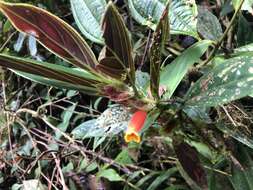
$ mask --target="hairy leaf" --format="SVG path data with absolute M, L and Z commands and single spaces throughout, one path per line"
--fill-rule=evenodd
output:
M 134 82 L 135 76 L 135 68 L 132 56 L 132 49 L 128 31 L 121 16 L 111 1 L 107 7 L 103 20 L 102 26 L 103 30 L 103 36 L 105 40 L 105 44 L 106 46 L 104 50 L 103 55 L 98 66 L 99 69 L 108 74 L 115 77 L 115 71 L 118 71 L 117 74 L 120 79 L 127 71 L 127 69 L 130 69 L 130 75 Z
M 228 59 L 217 66 L 212 70 L 199 79 L 190 90 L 186 98 L 187 102 L 186 103 L 187 105 L 196 106 L 215 106 L 227 103 L 234 100 L 241 98 L 248 95 L 252 93 L 253 81 L 253 65 L 252 67 L 253 59 L 251 56 L 243 56 L 239 57 Z
M 106 6 L 106 1 L 104 0 L 70 0 L 72 10 L 76 23 L 78 27 L 85 36 L 86 37 L 92 41 L 101 44 L 103 44 L 102 32 L 100 24 L 101 24 L 102 16 L 104 14 Z
M 153 97 L 157 99 L 159 99 L 159 90 L 160 76 L 161 56 L 162 51 L 164 47 L 165 42 L 168 40 L 169 36 L 169 26 L 168 13 L 169 5 L 167 5 L 166 9 L 165 9 L 161 18 L 153 35 L 153 36 L 150 53 L 150 76 L 151 80 L 150 85 L 150 89 Z
M 171 34 L 181 34 L 190 35 L 194 37 L 198 38 L 196 27 L 197 19 L 196 20 L 197 12 L 197 7 L 195 1 L 179 0 L 171 0 L 169 13 L 170 21 Z M 160 1 L 162 0 L 129 0 L 128 2 L 131 13 L 135 20 L 142 24 L 151 27 L 155 31 L 155 26 L 158 22 L 165 8 L 165 5 L 168 0 Z
M 163 97 L 167 99 L 170 98 L 185 75 L 190 67 L 195 63 L 198 62 L 203 53 L 207 50 L 208 46 L 213 42 L 207 40 L 203 40 L 203 41 L 198 42 L 186 50 L 178 57 L 171 63 L 166 66 L 161 72 L 161 76 L 160 85 L 164 86 L 166 91 Z
M 33 36 L 43 45 L 54 53 L 78 67 L 86 69 L 94 68 L 97 63 L 97 61 L 93 53 L 87 44 L 77 32 L 69 25 L 65 22 L 59 18 L 48 12 L 40 8 L 35 7 L 27 4 L 15 4 L 7 3 L 0 1 L 0 9 L 9 19 L 16 28 L 22 32 L 26 33 Z

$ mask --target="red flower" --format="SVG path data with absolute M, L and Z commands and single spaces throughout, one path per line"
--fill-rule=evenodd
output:
M 138 110 L 140 111 L 135 112 L 132 117 L 129 123 L 127 130 L 126 130 L 124 138 L 127 143 L 133 141 L 140 143 L 141 139 L 139 133 L 143 127 L 147 116 L 147 113 L 144 111 Z

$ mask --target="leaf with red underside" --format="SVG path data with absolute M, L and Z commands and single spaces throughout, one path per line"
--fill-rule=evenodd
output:
M 40 8 L 35 7 L 27 4 L 15 4 L 7 3 L 0 1 L 0 9 L 9 19 L 12 23 L 18 30 L 28 34 L 36 37 L 39 42 L 51 51 L 76 66 L 85 69 L 91 69 L 95 67 L 97 63 L 96 58 L 91 50 L 87 44 L 77 32 L 69 25 L 64 21 L 50 13 Z
M 176 142 L 174 139 L 173 144 L 173 146 L 176 153 L 178 159 L 184 171 L 201 189 L 206 190 L 208 189 L 206 174 L 202 166 L 198 157 L 198 154 L 195 148 L 192 147 L 188 144 L 184 142 Z M 189 181 L 188 179 L 187 182 L 191 185 Z
M 100 64 L 98 65 L 98 69 L 107 74 L 113 77 L 118 78 L 123 78 L 129 68 L 130 70 L 130 76 L 134 82 L 135 76 L 135 69 L 133 60 L 132 55 L 132 49 L 130 40 L 127 29 L 121 16 L 112 2 L 109 2 L 103 20 L 102 27 L 103 31 L 103 35 L 105 42 L 105 47 L 100 56 Z

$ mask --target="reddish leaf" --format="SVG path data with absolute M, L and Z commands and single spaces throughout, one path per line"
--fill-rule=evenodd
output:
M 87 44 L 77 32 L 69 25 L 65 22 L 59 18 L 48 12 L 44 10 L 30 5 L 24 4 L 15 4 L 7 3 L 0 1 L 0 9 L 10 20 L 15 27 L 19 30 L 25 33 L 35 36 L 41 44 L 64 59 L 81 68 L 87 69 L 94 68 L 97 63 L 97 61 L 93 53 Z
M 161 17 L 153 36 L 150 53 L 150 73 L 151 77 L 150 87 L 152 95 L 154 98 L 159 99 L 159 92 L 160 74 L 161 56 L 164 44 L 168 40 L 169 36 L 169 25 L 168 14 L 169 4 L 168 4 L 165 9 Z
M 132 49 L 130 40 L 127 29 L 121 16 L 112 2 L 109 2 L 103 20 L 102 29 L 103 27 L 103 36 L 105 40 L 106 47 L 102 53 L 103 55 L 99 65 L 98 64 L 98 69 L 102 70 L 103 72 L 107 73 L 113 77 L 120 78 L 126 73 L 129 68 L 130 70 L 130 76 L 134 82 L 135 76 L 135 69 L 133 60 L 132 55 Z M 108 61 L 108 57 L 111 60 L 113 56 L 114 61 L 112 62 Z M 113 72 L 117 71 L 117 73 Z
M 207 189 L 207 181 L 206 174 L 202 166 L 198 157 L 198 154 L 196 150 L 188 144 L 183 142 L 181 143 L 180 143 L 173 141 L 174 150 L 175 150 L 177 157 L 184 170 L 190 177 L 193 181 L 203 189 Z
M 64 82 L 76 85 L 80 85 L 84 86 L 93 87 L 99 82 L 94 79 L 81 77 L 80 74 L 76 74 L 69 68 L 64 69 L 64 67 L 62 66 L 52 64 L 44 62 L 39 62 L 32 60 L 28 59 L 24 59 L 6 55 L 0 54 L 0 66 L 6 67 L 23 72 L 28 72 L 26 73 L 42 76 L 46 78 L 53 79 Z

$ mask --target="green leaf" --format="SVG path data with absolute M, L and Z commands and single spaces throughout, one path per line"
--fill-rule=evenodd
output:
M 197 21 L 196 17 L 197 15 L 197 7 L 194 0 L 193 1 L 181 0 L 171 0 L 170 6 L 169 15 L 171 34 L 181 34 L 190 35 L 198 39 L 198 36 L 196 27 Z M 166 1 L 156 0 L 129 0 L 128 2 L 131 13 L 135 20 L 142 24 L 151 27 L 155 31 L 155 26 L 158 22 L 165 8 Z
M 200 58 L 207 49 L 212 43 L 212 42 L 208 40 L 205 40 L 198 42 L 186 50 L 171 63 L 166 66 L 161 72 L 161 76 L 160 85 L 164 87 L 166 91 L 164 95 L 163 94 L 163 98 L 168 99 L 172 96 L 177 87 L 187 72 L 190 67 L 193 66 L 194 63 L 198 62 Z
M 152 95 L 155 99 L 159 99 L 159 92 L 160 74 L 161 58 L 161 54 L 165 44 L 169 37 L 169 25 L 168 14 L 169 4 L 168 4 L 164 11 L 162 16 L 160 19 L 156 29 L 153 35 L 153 36 L 150 53 L 150 76 L 151 80 L 150 84 L 150 88 Z
M 221 123 L 216 125 L 218 129 L 224 133 L 224 134 L 233 138 L 239 142 L 247 146 L 252 149 L 253 149 L 253 143 L 252 136 L 251 136 L 247 134 L 241 130 L 239 130 L 235 128 L 233 128 L 230 126 L 225 125 Z
M 117 156 L 115 159 L 116 162 L 124 165 L 129 164 L 133 164 L 133 161 L 129 154 L 128 149 L 123 149 Z
M 250 188 L 247 178 L 247 173 L 251 173 L 253 172 L 253 168 L 250 168 L 245 171 L 241 171 L 240 169 L 235 169 L 237 168 L 233 167 L 233 174 L 229 179 L 232 185 L 234 190 L 250 190 L 253 188 Z
M 223 34 L 221 26 L 216 16 L 214 15 L 208 10 L 204 8 L 200 7 L 198 7 L 198 14 L 197 29 L 200 34 L 206 39 L 212 40 L 217 42 L 222 35 Z
M 70 0 L 72 12 L 76 23 L 78 27 L 85 37 L 92 41 L 101 44 L 105 43 L 104 42 L 102 36 L 102 32 L 100 24 L 101 24 L 102 16 L 104 14 L 106 6 L 106 1 L 104 0 Z
M 131 42 L 129 36 L 128 31 L 125 25 L 122 17 L 119 13 L 117 9 L 112 2 L 109 2 L 104 16 L 102 25 L 103 29 L 103 36 L 105 40 L 105 46 L 100 55 L 100 64 L 98 65 L 98 69 L 107 74 L 113 77 L 122 79 L 126 78 L 126 74 L 129 69 L 130 76 L 134 83 L 135 80 L 135 66 L 133 60 L 132 53 L 132 49 Z
M 129 120 L 131 115 L 127 109 L 121 105 L 115 104 L 107 109 L 96 119 L 89 120 L 81 124 L 74 129 L 71 133 L 72 134 L 73 134 L 75 138 L 80 139 L 88 138 L 93 137 L 106 137 L 118 134 L 119 133 L 126 129 Z
M 88 45 L 78 33 L 68 24 L 64 21 L 52 14 L 45 10 L 26 4 L 22 4 L 20 3 L 16 4 L 6 3 L 0 0 L 0 9 L 8 18 L 16 28 L 20 31 L 33 36 L 44 46 L 54 53 L 78 67 L 85 69 L 92 70 L 98 63 L 95 56 L 92 51 Z
M 36 82 L 45 85 L 54 86 L 54 87 L 62 89 L 77 90 L 86 94 L 91 95 L 96 95 L 98 94 L 98 90 L 95 88 L 83 85 L 78 85 L 69 83 L 56 80 L 47 78 L 37 75 L 35 75 L 27 73 L 14 70 L 11 71 L 25 78 L 34 82 Z
M 61 130 L 63 132 L 65 132 L 70 123 L 70 120 L 72 116 L 77 104 L 74 104 L 72 105 L 62 112 L 61 119 L 62 117 L 62 121 L 61 123 L 57 125 L 57 128 Z M 61 137 L 61 133 L 57 132 L 56 133 L 56 139 L 59 139 Z
M 66 67 L 54 64 L 46 63 L 24 58 L 19 58 L 12 56 L 1 54 L 0 55 L 0 64 L 1 66 L 27 73 L 41 76 L 50 79 L 52 79 L 72 84 L 77 85 L 84 85 L 91 87 L 95 87 L 95 85 L 99 83 L 97 80 L 98 78 L 88 72 L 84 70 L 79 70 Z
M 246 45 L 253 42 L 253 38 L 251 25 L 247 20 L 241 13 L 239 16 L 239 17 L 237 33 L 237 40 L 238 46 L 241 46 Z
M 179 170 L 175 167 L 171 168 L 164 172 L 161 172 L 159 175 L 151 184 L 147 189 L 148 190 L 154 190 L 158 189 L 159 185 L 163 183 L 165 180 L 169 180 L 170 176 L 177 172 Z
M 251 14 L 253 10 L 252 8 L 253 0 L 244 0 L 243 4 L 242 5 L 241 10 L 246 10 L 250 12 Z M 238 9 L 240 4 L 240 2 L 243 0 L 232 0 L 232 3 L 235 9 Z
M 251 89 L 253 85 L 253 65 L 252 67 L 253 58 L 250 56 L 243 56 L 239 57 L 228 59 L 221 64 L 215 67 L 211 71 L 207 73 L 196 82 L 189 91 L 186 97 L 186 105 L 195 106 L 215 106 L 227 103 L 234 100 L 244 97 L 252 93 Z
M 99 171 L 99 174 L 98 172 L 97 177 L 102 177 L 108 179 L 110 181 L 123 181 L 123 178 L 113 169 L 107 169 L 105 170 Z

